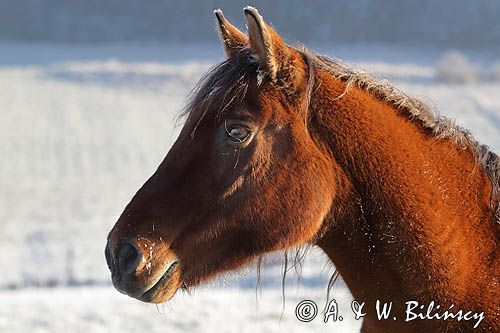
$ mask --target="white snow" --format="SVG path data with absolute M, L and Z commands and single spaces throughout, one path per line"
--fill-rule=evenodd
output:
M 107 234 L 128 201 L 161 161 L 180 129 L 174 126 L 176 115 L 184 103 L 185 97 L 201 74 L 224 55 L 218 45 L 158 46 L 111 45 L 95 46 L 67 46 L 44 44 L 35 45 L 11 43 L 0 43 L 0 218 L 2 225 L 0 236 L 0 332 L 111 332 L 203 330 L 207 332 L 258 331 L 331 331 L 333 323 L 324 324 L 319 316 L 309 324 L 300 323 L 294 316 L 295 305 L 302 299 L 314 299 L 321 310 L 325 302 L 327 281 L 333 269 L 324 266 L 326 259 L 315 251 L 309 256 L 302 275 L 300 292 L 296 291 L 294 274 L 289 273 L 285 312 L 281 321 L 281 259 L 272 257 L 264 268 L 257 309 L 254 268 L 210 284 L 191 295 L 180 295 L 159 314 L 154 306 L 142 304 L 120 294 L 111 287 L 103 252 Z M 435 49 L 395 47 L 380 45 L 347 45 L 324 52 L 351 60 L 393 81 L 405 91 L 431 101 L 444 113 L 471 130 L 479 140 L 500 150 L 500 80 L 476 80 L 466 84 L 448 84 L 436 79 L 436 65 L 445 51 Z M 500 58 L 497 54 L 469 51 L 465 53 L 469 60 L 495 72 Z M 332 294 L 347 312 L 352 298 L 341 281 Z M 346 316 L 345 322 L 335 324 L 341 331 L 350 332 L 361 324 Z
M 169 304 L 156 306 L 133 300 L 109 288 L 97 287 L 84 287 L 82 288 L 28 289 L 17 291 L 0 291 L 0 331 L 12 333 L 63 333 L 70 332 L 74 333 L 127 332 L 205 332 L 209 333 L 238 332 L 332 332 L 350 332 L 359 328 L 361 322 L 357 322 L 349 315 L 350 307 L 349 295 L 344 292 L 339 292 L 334 295 L 339 301 L 339 311 L 346 318 L 342 321 L 324 323 L 322 312 L 326 297 L 317 289 L 304 290 L 309 299 L 314 300 L 318 305 L 318 316 L 310 322 L 302 323 L 295 318 L 295 305 L 304 298 L 291 293 L 286 295 L 286 307 L 282 313 L 282 296 L 279 290 L 264 290 L 261 295 L 253 290 L 227 288 L 218 290 L 208 290 L 198 291 L 190 295 L 180 294 Z

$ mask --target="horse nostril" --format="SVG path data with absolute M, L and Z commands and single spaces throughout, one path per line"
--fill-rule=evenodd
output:
M 133 244 L 129 243 L 124 243 L 119 245 L 116 251 L 116 256 L 117 266 L 118 272 L 122 275 L 120 276 L 125 276 L 133 274 L 138 266 L 141 258 L 141 255 L 139 251 Z

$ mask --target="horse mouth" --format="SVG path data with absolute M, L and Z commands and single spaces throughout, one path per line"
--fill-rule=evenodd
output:
M 179 265 L 178 261 L 174 261 L 168 267 L 163 275 L 159 278 L 157 282 L 153 284 L 150 288 L 137 298 L 142 301 L 150 303 L 161 303 L 173 297 L 178 288 L 180 284 L 179 272 L 178 265 Z

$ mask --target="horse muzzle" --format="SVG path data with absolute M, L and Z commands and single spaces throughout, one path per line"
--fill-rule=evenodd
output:
M 179 262 L 175 254 L 164 245 L 148 239 L 133 240 L 129 239 L 115 245 L 108 243 L 105 249 L 106 260 L 111 273 L 113 286 L 120 292 L 129 296 L 145 302 L 160 303 L 169 299 L 173 296 L 180 285 L 180 271 Z

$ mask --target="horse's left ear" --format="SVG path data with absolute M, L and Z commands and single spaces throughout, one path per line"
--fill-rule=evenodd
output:
M 243 9 L 247 20 L 249 40 L 251 51 L 254 55 L 258 57 L 260 69 L 264 70 L 269 76 L 272 82 L 276 80 L 281 66 L 288 64 L 290 61 L 290 49 L 284 42 L 277 32 L 265 23 L 262 17 L 256 9 L 250 6 Z

